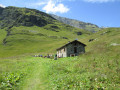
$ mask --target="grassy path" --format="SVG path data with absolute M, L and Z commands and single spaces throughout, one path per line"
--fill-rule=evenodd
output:
M 42 89 L 44 88 L 40 86 L 43 86 L 41 85 L 42 83 L 40 79 L 41 79 L 42 70 L 41 66 L 42 67 L 41 63 L 38 63 L 34 68 L 34 69 L 30 76 L 32 77 L 28 78 L 27 82 L 26 80 L 26 84 L 23 89 L 24 90 L 36 90 L 37 88 Z
M 46 67 L 44 66 L 44 62 L 46 62 L 46 60 L 42 58 L 37 59 L 39 60 L 36 59 L 34 60 L 35 64 L 31 67 L 29 73 L 23 82 L 21 86 L 20 90 L 22 89 L 23 90 L 46 90 L 47 86 L 45 80 L 47 78 L 46 74 L 47 76 L 46 71 Z

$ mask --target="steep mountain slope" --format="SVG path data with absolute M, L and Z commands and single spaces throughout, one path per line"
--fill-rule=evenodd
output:
M 2 28 L 10 26 L 10 27 L 13 26 L 22 26 L 20 25 L 25 26 L 31 26 L 35 25 L 40 27 L 44 26 L 48 24 L 52 24 L 52 21 L 53 23 L 55 19 L 51 17 L 51 16 L 47 14 L 37 10 L 24 8 L 10 7 L 6 7 L 2 12 L 1 17 L 2 23 L 0 23 L 0 27 Z
M 25 8 L 11 7 L 6 7 L 2 12 L 0 16 L 0 37 L 0 56 L 4 57 L 4 55 L 7 56 L 16 55 L 26 53 L 39 53 L 37 52 L 51 53 L 55 52 L 56 48 L 57 48 L 62 44 L 65 42 L 68 42 L 69 40 L 73 40 L 77 38 L 79 39 L 84 37 L 90 34 L 91 33 L 82 29 L 75 28 L 66 24 L 64 24 L 55 19 L 49 15 L 43 12 L 37 10 Z
M 63 17 L 58 16 L 53 14 L 50 14 L 50 15 L 61 22 L 72 26 L 75 27 L 82 29 L 89 30 L 87 31 L 95 32 L 99 30 L 100 29 L 97 25 L 89 23 L 87 23 L 80 21 L 76 20 Z

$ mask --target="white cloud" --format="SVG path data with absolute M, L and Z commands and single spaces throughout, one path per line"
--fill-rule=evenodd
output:
M 59 1 L 60 0 L 52 1 L 54 0 L 49 0 L 47 4 L 43 7 L 43 11 L 44 10 L 48 13 L 54 13 L 58 12 L 61 13 L 65 13 L 69 11 L 69 7 L 68 9 L 65 5 L 64 7 L 64 4 L 60 3 L 57 2 L 61 2 L 61 0 Z
M 5 8 L 7 6 L 5 6 L 1 4 L 0 3 L 0 7 Z
M 118 0 L 84 0 L 84 1 L 88 2 L 97 3 L 95 2 L 102 3 L 109 2 L 120 1 Z

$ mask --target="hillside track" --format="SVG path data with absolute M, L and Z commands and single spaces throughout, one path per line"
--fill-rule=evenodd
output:
M 24 80 L 22 86 L 21 85 L 22 89 L 23 90 L 46 90 L 46 86 L 47 88 L 45 80 L 46 79 L 46 75 L 45 72 L 46 74 L 44 63 L 46 61 L 44 58 L 45 61 L 43 61 L 43 58 L 40 58 L 35 60 L 34 58 L 35 63 L 33 68 L 31 68 L 30 72 Z

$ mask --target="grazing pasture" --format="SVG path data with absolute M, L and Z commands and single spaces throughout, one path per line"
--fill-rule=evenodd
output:
M 0 69 L 1 67 L 0 74 L 0 89 L 8 89 L 27 90 L 40 90 L 38 89 L 47 90 L 55 90 L 76 89 L 74 90 L 83 89 L 119 89 L 120 87 L 120 67 L 120 63 L 117 56 L 113 58 L 111 57 L 104 56 L 100 56 L 96 54 L 96 56 L 94 56 L 91 54 L 86 54 L 75 57 L 60 58 L 57 60 L 50 59 L 46 58 L 38 57 L 28 57 L 30 56 L 12 58 L 4 59 L 0 60 Z

